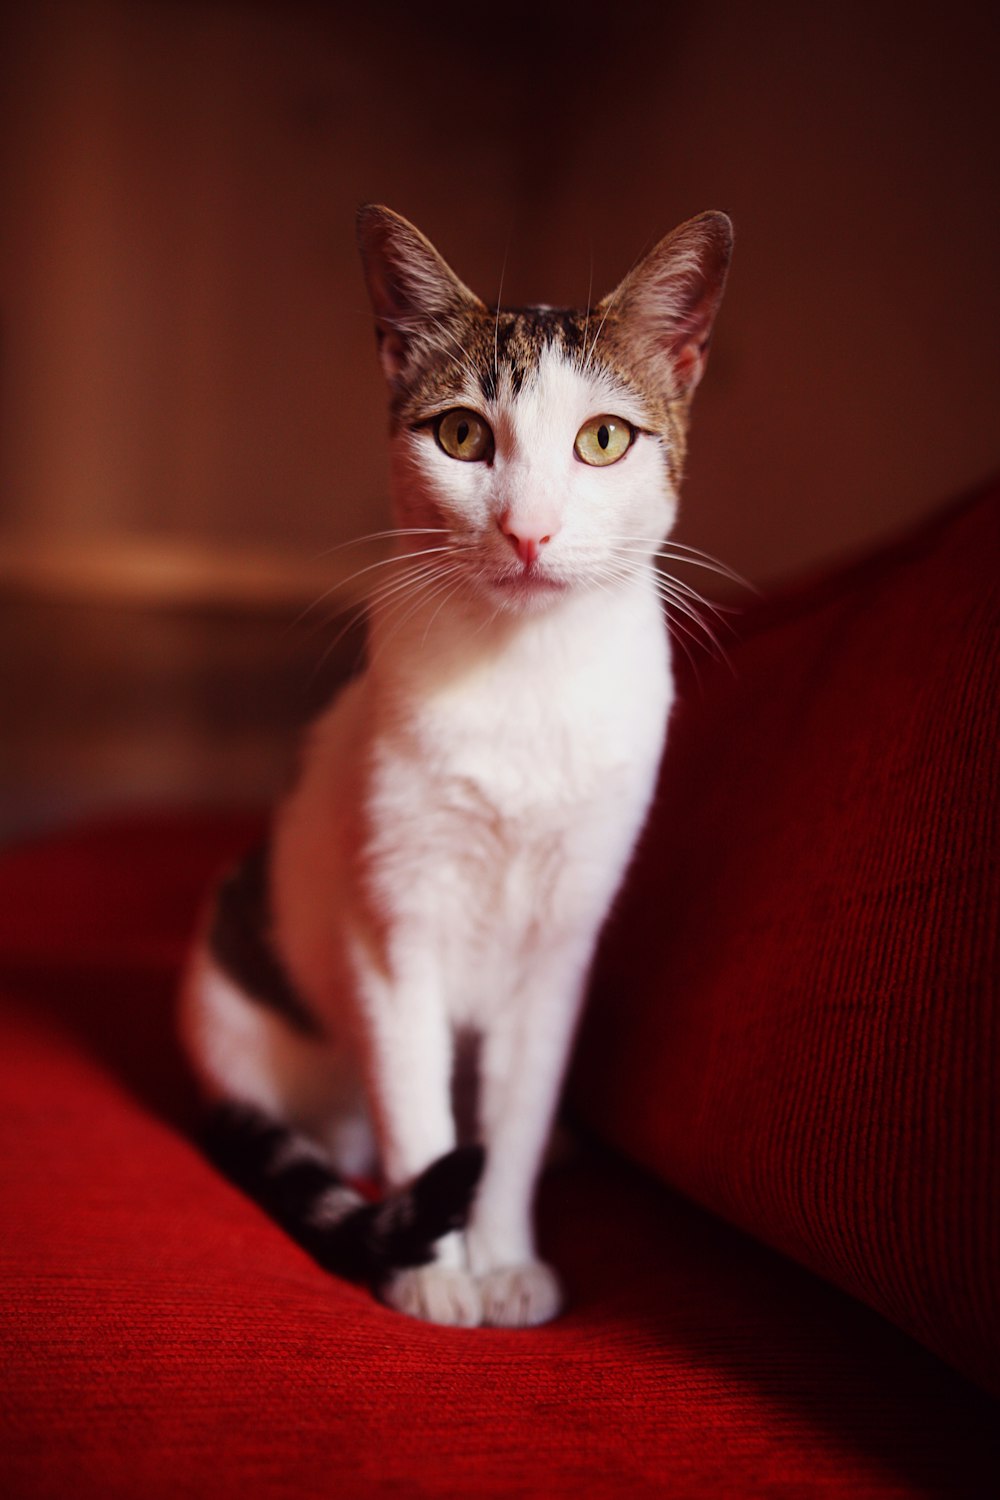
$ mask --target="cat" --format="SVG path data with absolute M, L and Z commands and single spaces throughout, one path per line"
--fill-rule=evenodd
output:
M 597 940 L 651 803 L 674 691 L 656 558 L 675 519 L 691 399 L 702 374 L 731 256 L 732 224 L 718 211 L 689 220 L 655 246 L 608 296 L 587 310 L 490 308 L 468 289 L 416 227 L 385 207 L 362 208 L 357 233 L 389 395 L 394 554 L 371 600 L 368 663 L 311 729 L 297 782 L 275 811 L 268 843 L 224 882 L 183 986 L 183 1035 L 216 1110 L 213 1154 L 330 1268 L 369 1281 L 392 1308 L 441 1325 L 531 1326 L 555 1317 L 564 1302 L 558 1274 L 536 1253 L 532 1202 Z M 388 1190 L 383 1204 L 365 1203 L 342 1179 L 379 1172 Z M 472 1144 L 462 1144 L 459 1092 L 473 1084 Z

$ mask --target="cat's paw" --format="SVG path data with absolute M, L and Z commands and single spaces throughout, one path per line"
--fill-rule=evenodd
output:
M 431 1264 L 395 1272 L 381 1289 L 380 1295 L 387 1304 L 409 1316 L 441 1325 L 468 1327 L 478 1326 L 482 1321 L 482 1301 L 479 1286 L 467 1271 L 451 1266 Z
M 479 1277 L 479 1289 L 482 1301 L 482 1322 L 487 1325 L 501 1327 L 528 1327 L 546 1322 L 556 1317 L 562 1308 L 564 1299 L 560 1282 L 552 1268 L 543 1262 L 536 1260 L 487 1272 Z

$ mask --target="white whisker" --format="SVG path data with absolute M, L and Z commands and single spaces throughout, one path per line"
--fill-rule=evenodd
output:
M 448 586 L 454 578 L 457 588 L 466 572 L 464 565 L 456 561 L 438 574 L 435 578 L 419 580 L 411 595 L 398 600 L 392 607 L 380 614 L 380 624 L 383 630 L 395 616 L 395 622 L 381 640 L 373 664 L 396 636 L 401 632 L 418 610 L 432 602 L 440 590 Z
M 459 358 L 452 354 L 446 349 L 442 348 L 442 352 L 450 354 L 450 356 L 460 368 L 464 368 L 474 385 L 478 385 L 480 374 L 468 351 L 460 341 L 455 333 L 437 318 L 435 316 L 432 320 L 439 331 L 445 335 L 459 351 Z
M 585 360 L 584 367 L 585 372 L 589 372 L 592 367 L 593 359 L 599 339 L 612 308 L 614 301 L 614 295 L 608 299 L 606 307 Z
M 623 289 L 642 258 L 643 251 L 634 260 L 627 274 L 619 283 L 612 293 L 607 296 L 604 300 L 606 304 L 604 313 L 583 366 L 584 372 L 589 372 L 592 366 L 593 358 L 600 336 L 608 317 Z
M 693 640 L 699 640 L 713 658 L 723 662 L 734 672 L 732 664 L 728 655 L 718 638 L 701 614 L 673 592 L 666 586 L 659 591 L 666 607 L 668 620 L 672 626 L 682 630 Z M 680 615 L 691 622 L 692 629 L 682 623 Z
M 719 624 L 730 630 L 734 629 L 731 622 L 725 616 L 734 612 L 706 598 L 685 581 L 661 568 L 656 568 L 656 577 L 659 584 L 666 583 L 677 596 L 686 598 L 692 605 L 708 611 L 713 615 Z
M 315 561 L 330 556 L 339 551 L 367 543 L 384 540 L 392 540 L 398 537 L 416 535 L 447 534 L 449 529 L 442 527 L 413 527 L 411 528 L 389 528 L 350 539 L 314 554 Z
M 358 570 L 344 579 L 338 580 L 302 610 L 293 622 L 291 628 L 295 628 L 303 622 L 305 618 L 332 596 L 347 588 L 359 578 L 377 569 L 408 562 L 416 558 L 423 558 L 435 553 L 444 553 L 450 551 L 450 547 L 423 548 L 415 553 L 398 554 L 375 561 Z
M 422 554 L 415 554 L 394 560 L 411 564 L 403 575 L 382 581 L 372 594 L 353 609 L 344 624 L 324 650 L 313 674 L 313 678 L 346 635 L 365 617 L 400 593 L 408 594 L 425 580 L 437 576 L 441 570 L 440 560 L 425 561 Z M 434 549 L 446 552 L 452 549 Z
M 393 599 L 400 595 L 408 595 L 425 582 L 438 578 L 442 570 L 440 562 L 420 568 L 414 568 L 402 577 L 387 581 L 367 599 L 366 606 L 370 614 L 382 610 Z
M 427 316 L 436 329 L 448 339 L 459 351 L 458 356 L 438 339 L 431 340 L 432 346 L 453 363 L 459 369 L 465 371 L 474 382 L 478 382 L 478 373 L 468 353 L 454 332 L 438 318 L 429 312 Z M 413 329 L 409 325 L 386 317 L 385 321 L 404 334 L 413 334 Z M 426 338 L 426 329 L 423 334 Z
M 585 318 L 585 325 L 582 340 L 582 349 L 586 349 L 588 336 L 592 301 L 593 281 L 593 246 L 591 246 L 589 269 L 588 291 Z
M 709 569 L 755 594 L 760 592 L 754 584 L 719 559 L 701 549 L 670 539 L 651 548 L 647 538 L 623 536 L 608 538 L 617 551 L 634 551 Z
M 459 569 L 455 578 L 450 587 L 439 589 L 428 597 L 426 602 L 429 606 L 439 594 L 443 594 L 435 610 L 426 623 L 422 639 L 422 646 L 426 644 L 429 632 L 442 609 L 459 590 L 461 586 L 464 570 Z
M 725 614 L 736 612 L 731 608 L 708 599 L 687 582 L 657 565 L 661 554 L 645 554 L 639 549 L 624 549 L 616 548 L 615 552 L 620 555 L 623 551 L 635 555 L 647 557 L 653 564 L 654 573 L 658 586 L 666 582 L 678 597 L 683 596 L 694 604 L 710 612 L 720 624 L 732 628 L 729 621 L 725 619 Z
M 510 235 L 508 239 L 503 259 L 497 296 L 497 303 L 494 327 L 494 377 L 495 387 L 499 384 L 498 334 L 502 300 L 503 287 L 510 244 Z
M 720 624 L 732 628 L 719 612 L 719 608 L 701 595 L 688 584 L 654 566 L 651 572 L 653 583 L 666 608 L 667 623 L 673 635 L 690 659 L 683 636 L 707 649 L 714 659 L 725 661 L 732 671 L 730 659 L 714 631 L 704 617 L 702 611 L 707 610 L 718 619 Z M 613 557 L 622 577 L 634 577 L 643 569 L 643 561 L 656 561 L 645 549 L 615 547 Z
M 704 643 L 694 631 L 673 616 L 671 612 L 672 607 L 677 607 L 674 598 L 666 596 L 659 588 L 660 579 L 656 577 L 657 590 L 665 606 L 664 614 L 668 630 L 676 643 L 684 653 L 699 684 L 701 680 L 696 661 L 687 641 L 690 641 L 704 649 Z M 605 576 L 609 576 L 620 582 L 628 582 L 635 578 L 641 570 L 641 564 L 617 556 L 612 567 L 605 566 L 599 570 Z

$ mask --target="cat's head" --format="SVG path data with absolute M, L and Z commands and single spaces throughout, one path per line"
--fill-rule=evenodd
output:
M 376 323 L 380 357 L 390 388 L 395 519 L 413 537 L 413 551 L 441 546 L 455 582 L 512 609 L 534 608 L 552 601 L 569 588 L 609 584 L 628 577 L 661 543 L 675 518 L 691 398 L 704 370 L 711 330 L 722 295 L 732 246 L 732 226 L 725 213 L 711 212 L 690 220 L 656 245 L 610 294 L 586 310 L 489 308 L 461 282 L 425 237 L 407 221 L 383 206 L 365 206 L 358 215 L 358 236 Z

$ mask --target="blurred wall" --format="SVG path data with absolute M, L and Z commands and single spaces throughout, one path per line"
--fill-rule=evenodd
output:
M 3 9 L 0 325 L 0 542 L 80 549 L 128 539 L 206 548 L 218 559 L 251 545 L 305 558 L 385 521 L 384 403 L 353 241 L 353 212 L 361 200 L 381 198 L 419 222 L 477 290 L 513 300 L 571 301 L 607 289 L 658 235 L 702 207 L 725 206 L 737 220 L 738 256 L 707 383 L 700 397 L 681 534 L 763 581 L 793 572 L 888 531 L 989 471 L 1000 458 L 1000 247 L 995 6 L 808 3 L 514 4 L 484 14 L 463 5 L 243 3 L 202 0 L 47 0 Z
M 699 397 L 681 532 L 759 579 L 772 579 L 863 545 L 945 501 L 950 494 L 994 471 L 1000 459 L 1000 49 L 1000 8 L 986 4 L 808 3 L 764 0 L 751 5 L 695 4 L 673 10 L 650 48 L 633 46 L 641 72 L 611 110 L 586 114 L 553 184 L 553 202 L 537 225 L 545 253 L 541 279 L 565 275 L 567 245 L 593 239 L 601 282 L 665 225 L 707 206 L 726 207 L 737 223 L 737 253 L 708 377 Z M 579 267 L 564 295 L 586 294 Z
M 405 83 L 405 46 L 374 8 L 364 22 L 346 8 L 131 0 L 46 0 L 5 11 L 3 246 L 3 506 L 6 526 L 94 538 L 126 532 L 316 549 L 370 527 L 385 493 L 383 396 L 353 240 L 353 216 L 359 201 L 382 194 L 448 227 L 467 218 L 485 270 L 507 226 L 510 151 L 501 133 L 455 132 L 453 112 L 476 116 L 478 100 L 470 77 L 447 105 L 433 75 Z M 449 187 L 462 183 L 461 207 Z

